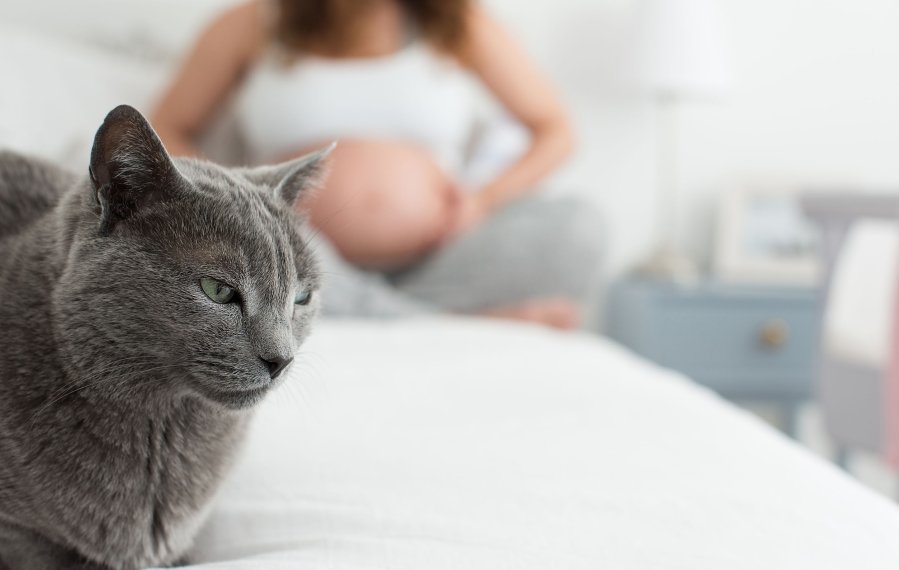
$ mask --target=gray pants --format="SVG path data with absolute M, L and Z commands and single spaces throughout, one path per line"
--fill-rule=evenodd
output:
M 319 236 L 311 238 L 321 261 L 324 281 L 323 294 L 323 313 L 328 316 L 393 317 L 438 312 L 474 313 L 487 309 L 534 298 L 556 296 L 568 298 L 589 307 L 598 291 L 603 248 L 602 227 L 598 213 L 592 206 L 574 198 L 549 199 L 541 197 L 529 197 L 510 204 L 471 231 L 460 236 L 415 265 L 394 273 L 387 274 L 360 270 L 342 259 L 330 243 Z

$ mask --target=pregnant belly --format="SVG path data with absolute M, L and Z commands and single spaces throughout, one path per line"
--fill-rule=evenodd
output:
M 300 205 L 308 212 L 312 224 L 330 240 L 346 259 L 359 266 L 375 269 L 393 269 L 409 264 L 435 248 L 446 232 L 451 216 L 449 193 L 451 181 L 425 150 L 407 143 L 364 140 L 342 140 L 332 154 L 329 173 L 323 188 Z M 301 154 L 313 149 L 305 149 Z

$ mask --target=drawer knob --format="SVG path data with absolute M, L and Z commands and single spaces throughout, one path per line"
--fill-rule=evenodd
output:
M 777 349 L 781 348 L 787 343 L 789 336 L 789 327 L 783 320 L 777 319 L 773 319 L 764 323 L 761 328 L 759 334 L 759 338 L 762 345 L 770 349 Z

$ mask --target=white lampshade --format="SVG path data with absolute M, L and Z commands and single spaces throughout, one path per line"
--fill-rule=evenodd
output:
M 682 97 L 710 97 L 722 95 L 728 91 L 731 81 L 729 58 L 727 54 L 723 21 L 718 9 L 719 0 L 644 0 L 640 17 L 637 40 L 637 73 L 639 82 L 658 95 Z

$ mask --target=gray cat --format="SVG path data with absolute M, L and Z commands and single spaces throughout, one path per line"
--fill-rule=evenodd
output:
M 147 121 L 132 107 L 121 106 L 109 113 L 95 138 L 88 177 L 83 180 L 40 162 L 0 152 L 0 570 L 108 569 L 125 570 L 175 563 L 184 556 L 240 443 L 251 408 L 279 381 L 308 331 L 317 306 L 318 268 L 302 237 L 293 206 L 298 195 L 321 175 L 326 151 L 274 167 L 232 171 L 203 161 L 169 157 Z

